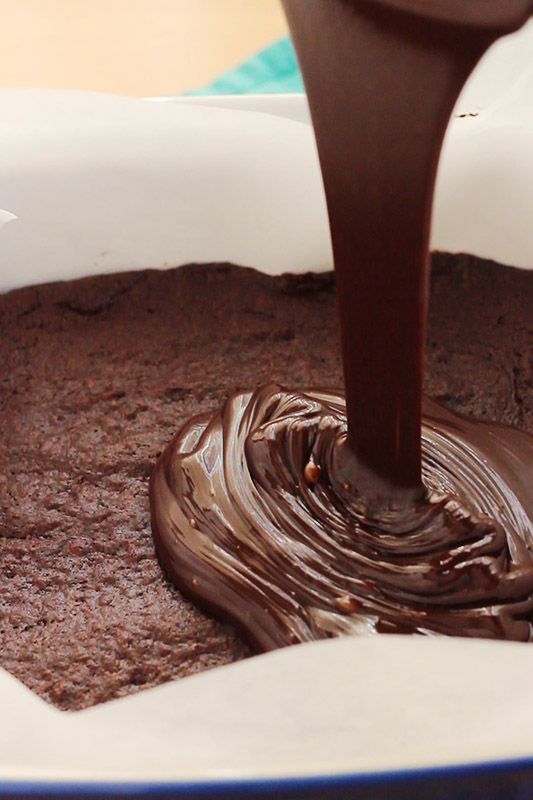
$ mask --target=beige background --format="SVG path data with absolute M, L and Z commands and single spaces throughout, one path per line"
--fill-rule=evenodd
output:
M 85 89 L 138 96 L 173 94 L 208 83 L 219 74 L 285 34 L 286 26 L 279 0 L 0 0 L 0 86 L 68 88 Z

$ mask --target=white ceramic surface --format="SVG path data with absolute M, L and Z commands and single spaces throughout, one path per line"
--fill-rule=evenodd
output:
M 273 653 L 76 714 L 65 714 L 46 705 L 5 672 L 0 671 L 0 708 L 9 725 L 0 725 L 0 780 L 197 780 L 337 774 L 533 757 L 533 648 L 519 645 L 473 641 L 392 637 L 327 641 Z M 301 100 L 283 101 L 272 115 L 262 100 L 240 101 L 241 109 L 211 108 L 201 103 L 157 103 L 91 94 L 5 90 L 0 91 L 0 207 L 16 215 L 0 234 L 0 282 L 4 288 L 91 273 L 227 259 L 269 271 L 324 269 L 332 265 L 325 209 L 314 144 Z M 455 118 L 450 130 L 438 183 L 432 243 L 443 250 L 466 250 L 525 267 L 533 267 L 533 83 L 524 43 L 531 43 L 531 28 L 517 37 L 516 58 L 502 85 L 485 81 L 481 70 L 469 87 L 471 116 Z

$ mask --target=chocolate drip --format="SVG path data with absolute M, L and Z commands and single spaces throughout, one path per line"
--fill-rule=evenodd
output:
M 470 1 L 430 3 L 413 1 L 351 2 L 344 0 L 285 0 L 284 5 L 302 69 L 314 125 L 328 205 L 338 291 L 348 422 L 348 440 L 355 457 L 350 474 L 360 490 L 386 499 L 403 488 L 414 491 L 421 486 L 421 456 L 420 449 L 422 356 L 425 328 L 430 225 L 433 193 L 439 155 L 450 113 L 469 74 L 490 43 L 501 34 L 480 27 L 464 28 L 453 24 Z
M 195 418 L 177 435 L 156 465 L 151 484 L 152 524 L 158 552 L 168 575 L 195 601 L 237 623 L 259 650 L 336 635 L 383 632 L 433 633 L 530 640 L 533 616 L 533 557 L 527 546 L 533 546 L 533 490 L 513 477 L 533 464 L 533 439 L 526 434 L 497 425 L 471 422 L 426 399 L 422 441 L 424 481 L 427 489 L 423 502 L 402 508 L 368 507 L 338 475 L 347 433 L 345 398 L 332 391 L 287 392 L 274 384 L 254 392 L 235 394 L 218 413 Z
M 521 476 L 533 466 L 533 441 L 524 434 L 459 418 L 426 401 L 422 420 L 422 352 L 425 330 L 430 219 L 437 163 L 449 115 L 466 78 L 491 42 L 521 24 L 533 9 L 533 0 L 306 0 L 283 0 L 305 81 L 317 139 L 330 220 L 340 312 L 346 399 L 328 390 L 292 393 L 273 386 L 231 397 L 219 413 L 195 419 L 175 438 L 156 465 L 151 484 L 152 522 L 158 552 L 169 576 L 202 605 L 236 622 L 260 650 L 343 633 L 399 632 L 434 633 L 530 640 L 533 615 L 533 493 Z

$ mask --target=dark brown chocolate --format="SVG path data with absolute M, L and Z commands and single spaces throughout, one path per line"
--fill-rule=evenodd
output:
M 508 5 L 408 0 L 283 0 L 306 86 L 317 141 L 329 213 L 340 314 L 345 393 L 273 386 L 232 396 L 217 414 L 194 418 L 171 443 L 156 465 L 151 485 L 152 524 L 158 552 L 169 575 L 190 597 L 237 623 L 259 650 L 339 634 L 375 631 L 438 633 L 531 640 L 533 600 L 533 491 L 522 478 L 533 468 L 533 444 L 528 436 L 451 417 L 430 405 L 422 418 L 422 386 L 432 200 L 440 150 L 451 111 L 468 76 L 484 52 L 500 36 L 520 26 L 533 9 L 532 0 L 512 0 Z
M 504 426 L 482 424 L 457 415 L 426 399 L 422 440 L 425 501 L 401 508 L 363 505 L 343 478 L 341 465 L 347 432 L 345 399 L 335 391 L 287 391 L 273 384 L 253 392 L 241 392 L 228 399 L 218 414 L 197 416 L 184 427 L 158 461 L 151 480 L 152 523 L 157 549 L 167 572 L 190 597 L 236 623 L 259 651 L 337 635 L 385 632 L 458 635 L 530 641 L 533 628 L 533 490 L 528 479 L 533 458 L 533 437 Z
M 441 146 L 452 109 L 469 74 L 488 47 L 504 33 L 522 24 L 533 8 L 532 0 L 516 0 L 504 5 L 484 0 L 483 7 L 464 0 L 283 0 L 305 83 L 316 136 L 328 207 L 339 298 L 348 425 L 347 442 L 351 454 L 350 477 L 359 494 L 372 494 L 385 503 L 404 489 L 412 495 L 421 489 L 421 411 L 422 355 L 425 332 L 430 227 L 434 186 Z
M 207 608 L 236 622 L 258 649 L 346 632 L 430 632 L 528 640 L 531 632 L 531 567 L 533 496 L 528 465 L 533 458 L 532 438 L 510 428 L 469 422 L 426 400 L 424 481 L 433 491 L 427 504 L 405 510 L 369 520 L 338 479 L 332 452 L 347 430 L 342 405 L 336 397 L 287 395 L 274 388 L 232 397 L 221 412 L 196 418 L 185 427 L 160 458 L 152 481 L 154 528 L 159 552 L 166 569 L 178 584 Z M 532 358 L 533 352 L 533 275 L 470 258 L 434 256 L 425 375 L 427 390 L 456 410 L 483 420 L 497 420 L 533 432 Z M 325 374 L 320 365 L 333 309 L 329 292 L 323 291 L 323 342 L 315 339 L 316 319 L 310 320 L 309 357 L 315 365 L 305 372 L 314 379 Z M 311 481 L 304 477 L 309 464 L 315 464 Z M 285 375 L 293 355 L 288 347 Z

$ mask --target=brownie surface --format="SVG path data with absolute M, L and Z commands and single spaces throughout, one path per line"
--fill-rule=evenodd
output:
M 0 492 L 0 664 L 47 700 L 64 709 L 78 709 L 251 655 L 247 646 L 231 628 L 199 611 L 166 581 L 157 562 L 149 528 L 148 481 L 152 464 L 169 439 L 192 415 L 217 407 L 231 392 L 275 381 L 289 387 L 342 386 L 342 377 L 334 282 L 331 274 L 269 277 L 248 269 L 222 264 L 189 266 L 163 272 L 146 271 L 26 288 L 0 297 L 0 324 L 4 356 L 0 369 L 0 422 L 2 426 Z M 426 391 L 461 412 L 509 423 L 533 432 L 533 399 L 531 391 L 533 320 L 533 275 L 468 257 L 436 254 L 433 263 L 426 357 Z

